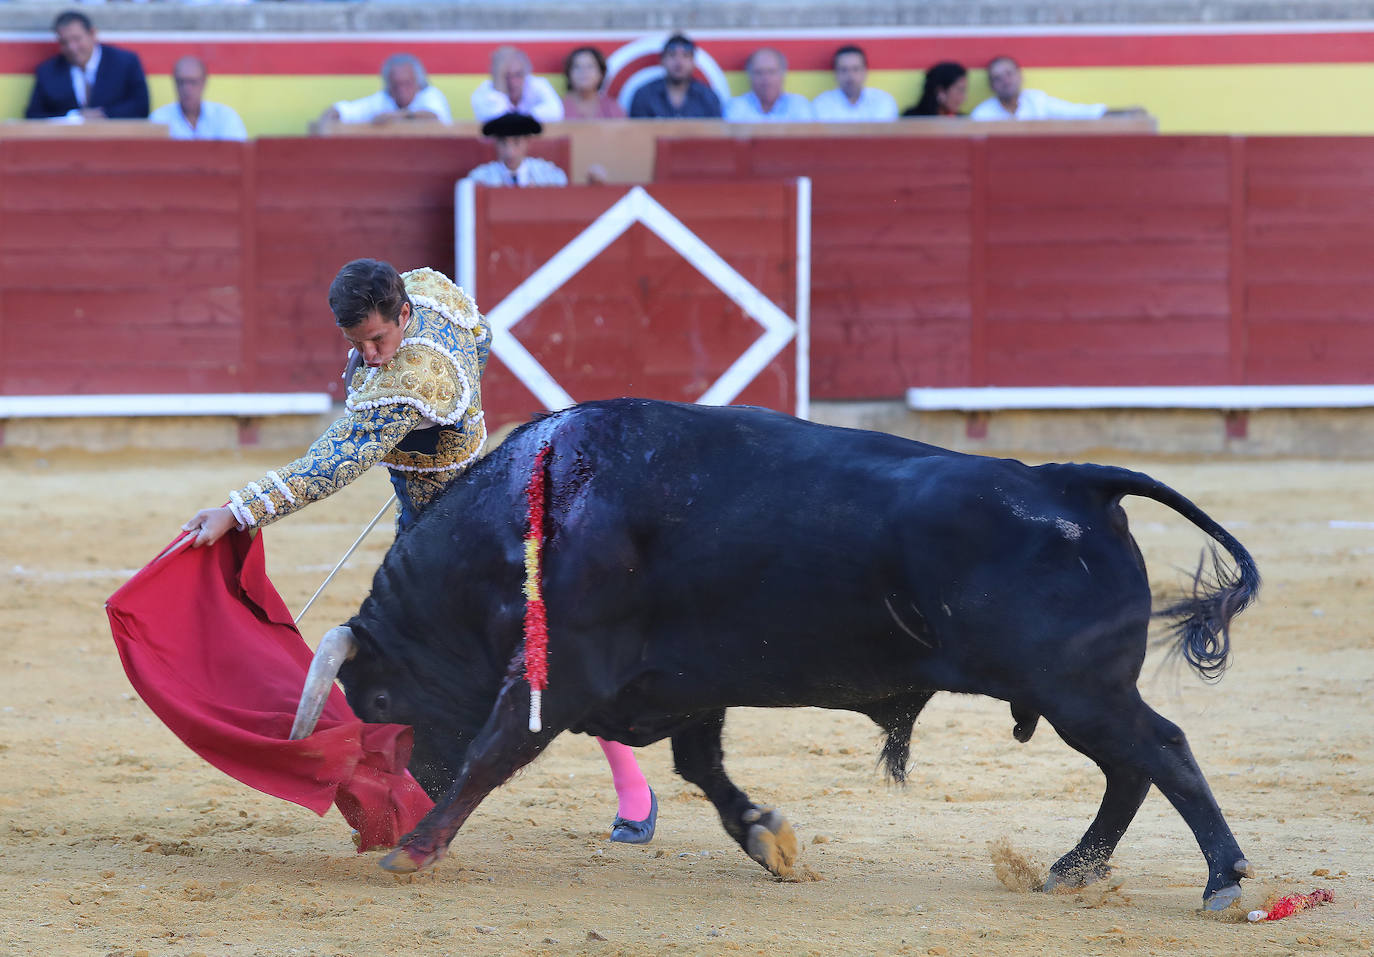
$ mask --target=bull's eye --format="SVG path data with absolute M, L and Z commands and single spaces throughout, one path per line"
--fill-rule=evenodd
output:
M 389 707 L 389 700 L 388 695 L 384 692 L 379 692 L 374 697 L 372 701 L 373 711 L 379 715 L 385 715 Z

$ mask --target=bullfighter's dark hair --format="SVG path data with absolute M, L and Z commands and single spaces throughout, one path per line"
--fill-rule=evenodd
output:
M 939 94 L 949 89 L 960 79 L 967 75 L 967 70 L 963 65 L 952 61 L 943 61 L 935 64 L 926 71 L 922 93 L 919 101 L 904 114 L 910 116 L 935 116 L 940 114 Z
M 358 259 L 341 268 L 329 289 L 329 305 L 340 328 L 351 328 L 365 321 L 374 311 L 388 321 L 397 322 L 403 307 L 409 300 L 402 279 L 394 267 L 388 263 L 372 259 Z
M 91 20 L 84 13 L 74 10 L 69 10 L 61 13 L 54 19 L 52 28 L 55 33 L 63 27 L 73 22 L 80 23 L 87 32 L 92 32 L 94 28 Z
M 601 79 L 598 83 L 598 88 L 603 83 L 607 74 L 607 64 L 603 53 L 597 48 L 593 46 L 580 46 L 572 50 L 567 56 L 564 63 L 563 72 L 565 78 L 566 90 L 572 92 L 571 71 L 575 58 L 581 53 L 587 53 L 591 55 L 596 63 L 600 72 Z
M 832 56 L 832 60 L 831 67 L 832 71 L 836 68 L 840 57 L 847 54 L 858 54 L 866 68 L 868 64 L 866 53 L 861 47 L 851 44 L 847 44 L 837 49 Z

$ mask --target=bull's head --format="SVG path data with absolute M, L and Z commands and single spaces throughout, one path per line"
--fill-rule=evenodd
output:
M 309 670 L 291 732 L 291 740 L 303 739 L 314 731 L 336 678 L 342 683 L 351 709 L 364 722 L 404 724 L 414 728 L 414 744 L 408 769 L 430 796 L 436 798 L 451 784 L 463 762 L 471 738 L 466 711 L 439 679 L 438 671 L 418 676 L 403 664 L 383 654 L 364 632 L 360 635 L 350 625 L 330 629 L 321 640 Z

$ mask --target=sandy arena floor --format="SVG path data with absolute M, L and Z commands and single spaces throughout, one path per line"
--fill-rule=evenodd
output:
M 778 883 L 733 846 L 704 798 L 673 774 L 666 741 L 641 753 L 662 802 L 658 836 L 646 849 L 606 843 L 615 800 L 594 741 L 569 735 L 478 810 L 435 871 L 402 881 L 376 867 L 377 854 L 354 855 L 345 823 L 254 792 L 205 764 L 173 737 L 132 692 L 116 657 L 102 601 L 171 538 L 184 518 L 285 457 L 223 454 L 202 457 L 45 455 L 1 451 L 0 642 L 0 954 L 140 955 L 671 954 L 1198 955 L 1368 954 L 1374 951 L 1374 575 L 1374 463 L 1130 460 L 1198 501 L 1252 549 L 1266 580 L 1260 603 L 1237 622 L 1232 670 L 1217 687 L 1151 660 L 1141 684 L 1148 700 L 1183 728 L 1242 846 L 1261 872 L 1238 907 L 1216 919 L 1197 913 L 1206 872 L 1192 835 L 1163 797 L 1153 791 L 1117 853 L 1113 880 L 1081 893 L 1045 895 L 1011 890 L 996 878 L 989 842 L 1003 842 L 1041 869 L 1070 847 L 1090 821 L 1101 795 L 1102 775 L 1043 724 L 1029 745 L 1016 744 L 1005 704 L 938 696 L 917 724 L 911 784 L 897 789 L 876 772 L 877 730 L 859 716 L 812 711 L 736 711 L 726 726 L 729 770 L 755 800 L 778 803 L 795 826 L 817 883 Z M 298 610 L 389 492 L 380 474 L 266 531 L 270 574 L 289 606 Z M 1203 546 L 1200 532 L 1154 503 L 1132 498 L 1127 506 L 1157 589 L 1176 586 Z M 355 609 L 391 536 L 376 531 L 305 621 L 309 642 Z M 1245 925 L 1243 915 L 1272 893 L 1331 888 L 1337 902 L 1274 924 Z

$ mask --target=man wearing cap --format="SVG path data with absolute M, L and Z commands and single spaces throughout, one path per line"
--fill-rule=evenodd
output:
M 473 168 L 466 178 L 485 186 L 565 186 L 569 183 L 566 173 L 555 164 L 547 160 L 528 156 L 531 137 L 539 135 L 543 130 L 540 122 L 527 114 L 511 112 L 487 121 L 482 128 L 482 134 L 495 142 L 498 159 Z
M 693 78 L 696 45 L 681 32 L 668 37 L 661 54 L 664 76 L 645 84 L 636 91 L 632 99 L 629 114 L 633 118 L 721 118 L 722 108 L 718 96 L 705 84 Z

